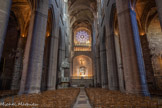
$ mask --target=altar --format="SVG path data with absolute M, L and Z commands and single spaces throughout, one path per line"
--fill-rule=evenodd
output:
M 82 86 L 86 87 L 93 86 L 93 75 L 92 66 L 92 62 L 91 58 L 87 56 L 81 55 L 82 56 L 78 56 L 74 58 L 73 63 L 73 71 L 71 77 L 71 83 L 72 87 L 74 85 L 78 87 L 82 87 Z

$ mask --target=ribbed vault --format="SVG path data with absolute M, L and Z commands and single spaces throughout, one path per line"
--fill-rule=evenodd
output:
M 73 30 L 78 28 L 81 27 L 85 27 L 89 29 L 91 29 L 92 24 L 94 20 L 94 15 L 96 11 L 96 1 L 94 0 L 69 0 L 69 10 L 70 20 L 70 24 Z

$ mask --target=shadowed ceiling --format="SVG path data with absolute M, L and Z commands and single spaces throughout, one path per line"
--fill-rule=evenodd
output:
M 97 6 L 96 0 L 69 0 L 68 2 L 69 6 L 70 22 L 72 29 L 74 30 L 80 27 L 84 27 L 90 29 L 91 29 L 91 27 L 93 23 L 94 20 L 94 16 L 96 12 Z
M 149 22 L 152 20 L 152 17 L 153 19 L 156 14 L 157 16 L 157 10 L 155 2 L 155 0 L 137 0 L 136 5 L 136 10 L 137 18 L 139 25 L 139 29 L 143 31 L 140 31 L 141 32 L 146 31 L 146 28 L 144 27 L 148 26 Z M 146 23 L 147 21 L 148 23 Z
M 31 13 L 31 9 L 28 1 L 26 0 L 13 0 L 12 7 L 12 9 L 11 9 L 14 13 L 18 21 L 19 27 L 18 29 L 20 29 L 21 35 L 21 36 L 26 37 L 28 30 L 29 24 Z

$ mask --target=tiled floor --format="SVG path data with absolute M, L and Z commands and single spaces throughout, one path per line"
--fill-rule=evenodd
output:
M 80 92 L 77 98 L 77 100 L 73 107 L 74 108 L 91 108 L 91 106 L 90 106 L 88 98 L 85 92 L 84 88 L 80 88 Z

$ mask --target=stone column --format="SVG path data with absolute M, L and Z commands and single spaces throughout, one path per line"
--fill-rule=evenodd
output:
M 121 48 L 123 63 L 124 76 L 125 82 L 125 88 L 127 93 L 133 93 L 138 94 L 142 92 L 142 90 L 140 80 L 140 76 L 138 68 L 137 58 L 136 54 L 136 50 L 134 41 L 133 32 L 131 21 L 130 11 L 129 2 L 131 0 L 116 0 L 117 10 L 118 19 L 119 27 L 120 34 Z
M 42 70 L 43 61 L 44 49 L 45 44 L 46 30 L 47 23 L 48 11 L 48 1 L 42 1 L 42 0 L 38 2 L 38 6 L 34 12 L 34 22 L 31 40 L 29 40 L 31 45 L 30 46 L 30 51 L 28 57 L 28 62 L 27 71 L 27 76 L 25 86 L 25 93 L 39 93 L 40 91 L 41 84 Z
M 57 73 L 59 74 L 57 76 L 58 77 L 58 82 L 57 82 L 57 85 L 58 83 L 61 83 L 61 77 L 62 77 L 62 67 L 61 65 L 64 57 L 63 51 L 64 52 L 64 49 L 63 49 L 63 37 L 60 29 L 60 34 L 59 34 L 59 48 L 58 48 L 58 53 L 59 55 L 58 55 L 58 69 L 57 69 Z M 58 85 L 57 86 L 58 86 Z
M 96 52 L 96 59 L 97 71 L 96 69 L 97 73 L 96 71 L 97 79 L 97 86 L 100 86 L 101 84 L 101 76 L 100 63 L 100 52 L 98 48 L 98 47 L 97 45 Z
M 29 26 L 28 37 L 27 35 L 27 40 L 24 53 L 23 66 L 23 68 L 21 78 L 20 87 L 19 94 L 23 94 L 25 91 L 26 78 L 27 76 L 28 63 L 30 50 L 32 40 L 32 36 L 34 24 L 35 16 L 35 12 L 32 12 Z
M 74 57 L 70 57 L 70 79 L 74 78 L 73 77 L 73 59 L 72 58 Z
M 58 68 L 57 64 L 58 66 L 58 50 L 59 36 L 59 28 L 57 28 L 59 27 L 55 28 L 55 32 L 54 33 L 52 33 L 56 35 L 52 35 L 51 40 L 50 56 L 49 61 L 49 66 L 48 79 L 47 86 L 47 90 L 55 90 L 56 88 L 57 71 L 57 66 Z
M 69 36 L 65 35 L 65 58 L 69 58 L 70 54 L 69 49 L 69 39 L 67 39 L 68 37 Z
M 26 38 L 22 37 L 20 37 L 18 43 L 17 47 L 17 51 L 15 59 L 14 68 L 13 78 L 12 79 L 11 90 L 19 90 L 20 84 L 20 80 L 22 71 L 23 57 L 25 44 Z
M 101 84 L 102 88 L 108 88 L 108 80 L 107 76 L 108 78 L 107 73 L 107 63 L 106 59 L 107 61 L 106 57 L 107 59 L 106 54 L 106 47 L 104 43 L 102 42 L 100 42 L 100 59 L 101 73 Z
M 93 87 L 96 87 L 97 82 L 96 73 L 95 68 L 96 70 L 95 66 L 95 62 L 93 57 L 93 63 L 92 61 L 93 65 L 92 63 L 93 76 Z
M 117 35 L 115 35 L 115 46 L 116 52 L 117 66 L 118 72 L 119 86 L 120 91 L 124 92 L 125 91 L 124 84 L 124 78 L 123 73 L 124 75 L 123 71 L 123 67 L 121 55 L 120 41 L 119 36 Z
M 70 56 L 69 50 L 70 52 L 69 47 L 69 39 L 66 38 L 68 38 L 66 34 L 65 41 L 65 45 L 66 43 L 65 48 L 65 58 L 68 59 L 69 67 L 70 65 L 70 58 L 69 60 Z M 65 77 L 69 77 L 70 80 L 70 67 L 66 69 L 66 75 L 69 75 L 67 76 Z
M 66 48 L 65 39 L 65 35 L 62 36 L 61 44 L 62 44 L 60 48 L 61 56 L 62 54 L 61 59 L 61 65 L 64 60 L 65 60 L 66 54 Z
M 107 32 L 106 38 L 107 56 L 107 62 L 108 76 L 108 81 L 109 89 L 112 90 L 117 90 L 119 89 L 118 76 L 117 69 L 116 56 L 115 47 L 114 38 L 114 34 L 110 32 L 109 31 L 109 35 Z
M 70 52 L 69 47 L 69 39 L 66 38 L 68 38 L 66 34 L 65 37 L 65 58 L 68 60 L 69 66 L 66 70 L 65 73 L 66 71 L 66 78 L 67 76 L 70 80 L 70 58 L 69 60 L 70 56 L 69 50 Z
M 62 81 L 63 77 L 64 79 L 64 75 L 65 69 L 64 69 L 62 64 L 65 60 L 65 53 L 66 55 L 65 46 L 65 36 L 63 32 L 62 35 L 59 35 L 62 37 L 60 41 L 59 55 L 59 60 L 60 66 L 59 64 L 59 69 L 60 75 L 59 73 L 60 77 L 59 79 L 61 83 L 62 83 Z M 62 84 L 59 86 L 62 87 Z
M 93 69 L 92 67 L 93 71 L 93 83 L 94 85 L 92 86 L 96 87 L 97 85 L 97 67 L 95 54 L 96 54 L 94 51 L 93 59 L 93 63 L 92 61 L 93 65 Z
M 48 13 L 48 6 L 46 10 L 44 13 L 38 10 L 35 11 L 35 20 L 34 24 L 32 40 L 30 49 L 28 65 L 27 77 L 26 84 L 26 88 L 25 88 L 27 93 L 39 93 L 40 91 L 41 82 L 42 72 L 43 59 L 44 51 L 45 41 L 46 33 L 46 29 Z
M 98 21 L 97 14 L 96 12 L 95 16 L 93 28 L 93 36 L 96 38 L 93 38 L 93 47 L 91 48 L 95 49 L 93 51 L 93 69 L 94 73 L 93 71 L 94 75 L 93 74 L 94 77 L 94 87 L 97 87 L 97 73 L 98 71 L 97 70 L 98 68 L 96 55 L 97 53 L 96 46 L 97 42 L 96 44 L 98 32 Z
M 43 65 L 42 79 L 41 82 L 41 91 L 45 91 L 47 88 L 47 84 L 48 74 L 49 60 L 49 56 L 50 44 L 51 36 L 50 36 L 46 37 L 44 52 L 43 63 Z
M 12 0 L 0 0 L 0 60 L 1 62 L 1 57 L 2 55 L 4 42 L 6 34 L 8 23 L 9 18 L 10 14 L 10 10 L 12 2 Z
M 162 0 L 155 0 L 157 8 L 158 13 L 161 26 L 162 29 Z
M 142 93 L 146 96 L 149 96 L 149 93 L 147 85 L 146 76 L 144 61 L 143 56 L 141 45 L 140 38 L 139 34 L 137 21 L 136 16 L 135 10 L 134 12 L 135 6 L 133 10 L 132 7 L 130 11 L 131 20 L 133 31 L 134 40 L 135 44 L 137 59 L 138 67 L 140 75 L 141 85 L 142 89 Z

